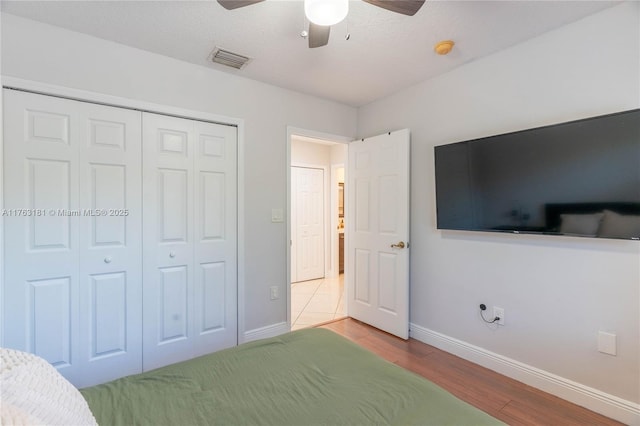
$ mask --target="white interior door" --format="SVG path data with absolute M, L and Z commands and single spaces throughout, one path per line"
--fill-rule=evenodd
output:
M 194 121 L 195 144 L 194 173 L 194 214 L 195 234 L 194 243 L 195 313 L 194 334 L 195 338 L 193 355 L 198 356 L 232 346 L 237 344 L 237 181 L 237 127 Z
M 237 344 L 236 306 L 237 301 L 236 146 L 237 140 L 235 127 L 205 123 L 149 113 L 144 113 L 143 119 L 144 161 L 144 195 L 145 217 L 143 225 L 144 253 L 144 371 Z
M 324 243 L 324 173 L 323 169 L 299 167 L 291 167 L 292 206 L 292 282 L 324 278 Z
M 81 142 L 79 148 L 80 163 L 79 172 L 80 206 L 86 210 L 79 219 L 80 273 L 80 347 L 89 354 L 80 358 L 84 364 L 81 386 L 89 386 L 140 372 L 142 368 L 142 255 L 142 228 L 141 115 L 139 111 L 81 103 Z
M 4 90 L 4 179 L 5 209 L 10 212 L 14 209 L 24 209 L 26 214 L 7 215 L 4 219 L 5 235 L 4 319 L 4 346 L 37 354 L 47 360 L 72 382 L 80 379 L 81 373 L 78 363 L 78 354 L 80 290 L 78 263 L 79 255 L 78 234 L 79 222 L 77 217 L 58 215 L 58 211 L 73 211 L 79 209 L 78 175 L 79 115 L 78 105 L 71 101 L 8 90 Z M 35 208 L 39 215 L 27 216 Z
M 192 217 L 194 212 L 193 205 L 193 168 L 194 142 L 193 124 L 187 120 L 145 113 L 143 117 L 143 203 L 145 207 L 145 217 L 143 223 L 143 289 L 145 296 L 143 306 L 144 346 L 143 370 L 148 370 L 189 358 L 192 344 L 190 337 L 193 327 L 193 248 L 192 244 L 194 231 Z
M 348 150 L 348 219 L 347 225 L 348 251 L 348 314 L 352 317 L 407 340 L 409 329 L 409 222 L 410 132 L 405 129 L 350 143 Z
M 8 213 L 5 217 L 4 302 L 4 346 L 36 353 L 51 363 L 76 386 L 86 386 L 142 370 L 140 307 L 142 303 L 140 234 L 141 212 L 141 172 L 140 168 L 141 140 L 139 112 L 10 90 L 4 90 L 5 206 Z

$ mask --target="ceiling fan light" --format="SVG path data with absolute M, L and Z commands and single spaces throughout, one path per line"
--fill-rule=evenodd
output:
M 316 25 L 329 26 L 339 23 L 347 16 L 349 7 L 349 0 L 304 0 L 305 14 L 308 20 Z

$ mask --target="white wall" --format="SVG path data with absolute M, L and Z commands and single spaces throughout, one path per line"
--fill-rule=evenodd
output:
M 331 163 L 334 165 L 342 164 L 346 165 L 347 145 L 343 144 L 333 145 L 330 152 L 331 158 Z M 338 178 L 338 182 L 344 182 L 344 171 L 342 171 L 342 176 Z
M 271 223 L 271 208 L 286 208 L 286 153 L 288 125 L 337 135 L 354 136 L 356 123 L 356 110 L 350 107 L 202 67 L 3 13 L 2 18 L 2 75 L 205 112 L 245 119 L 245 234 L 246 284 L 244 306 L 246 331 L 287 321 L 286 297 L 271 302 L 269 286 L 280 285 L 280 295 L 286 294 L 286 231 L 284 223 Z
M 630 401 L 640 402 L 639 378 L 640 374 L 639 322 L 640 248 L 639 242 L 446 231 L 437 231 L 434 181 L 433 146 L 442 144 L 640 107 L 640 3 L 628 2 L 490 56 L 467 64 L 445 74 L 363 107 L 358 110 L 358 138 L 406 127 L 412 131 L 411 276 L 411 322 L 415 324 Z M 505 308 L 506 325 L 497 329 L 488 326 L 479 319 L 478 306 L 481 302 Z M 596 337 L 598 330 L 614 331 L 618 337 L 618 355 L 614 357 L 597 352 Z M 456 48 L 464 49 L 464 40 L 459 40 Z
M 315 165 L 330 168 L 331 162 L 331 145 L 325 144 L 313 143 L 299 140 L 292 136 L 291 147 L 291 160 L 293 165 Z

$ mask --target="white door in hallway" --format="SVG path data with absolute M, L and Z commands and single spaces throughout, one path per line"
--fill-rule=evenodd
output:
M 236 175 L 237 131 L 234 127 L 147 113 L 143 113 L 144 167 L 143 197 L 145 209 L 143 225 L 144 323 L 144 356 L 143 367 L 145 371 L 231 346 L 237 344 L 237 179 Z
M 409 239 L 410 131 L 405 129 L 350 143 L 348 152 L 349 170 L 348 178 L 347 229 L 348 247 L 347 266 L 348 291 L 347 300 L 348 315 L 404 339 L 408 339 L 409 325 Z
M 292 241 L 291 258 L 292 272 L 292 282 L 305 281 L 324 277 L 324 253 L 325 249 L 324 228 L 324 173 L 323 169 L 301 167 L 291 167 Z

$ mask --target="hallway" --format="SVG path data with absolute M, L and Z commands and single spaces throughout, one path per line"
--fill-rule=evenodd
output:
M 291 329 L 295 330 L 312 326 L 324 322 L 343 317 L 346 315 L 344 303 L 344 273 L 337 278 L 329 279 L 322 279 L 293 283 L 291 291 L 291 311 L 292 325 Z

